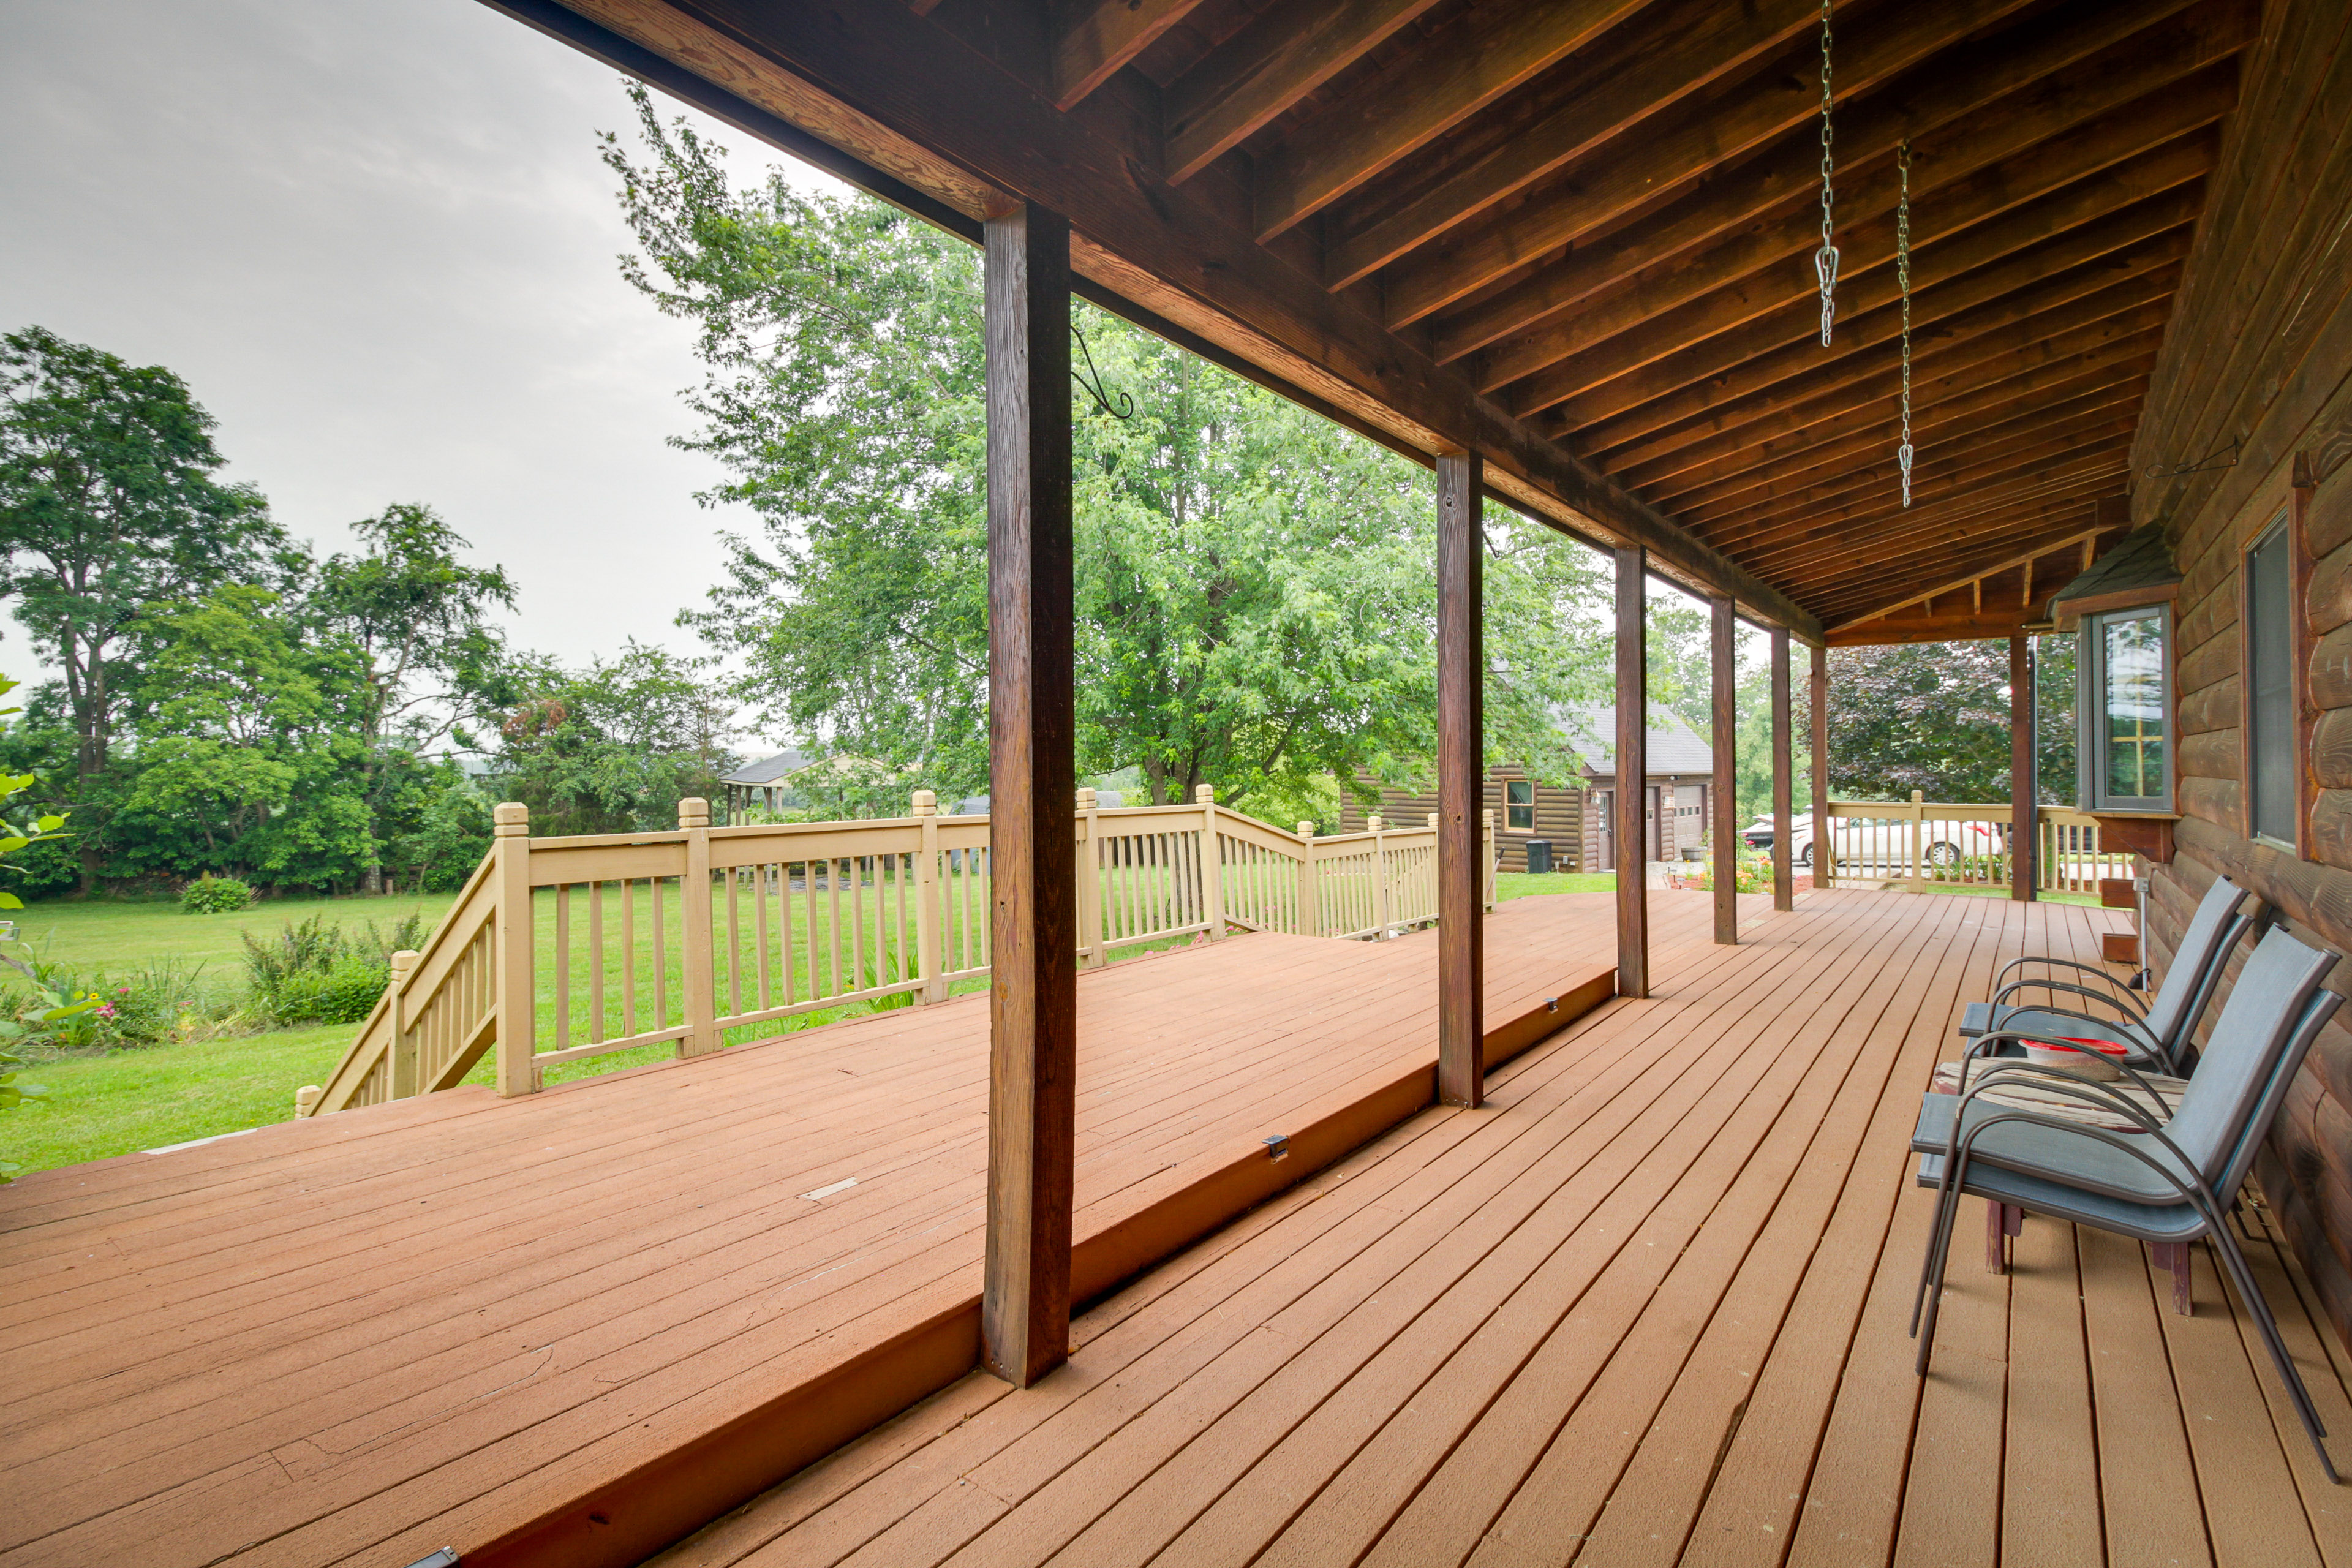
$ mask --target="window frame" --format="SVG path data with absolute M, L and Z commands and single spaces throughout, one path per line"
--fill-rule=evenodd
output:
M 2158 603 L 2083 615 L 2078 629 L 2077 757 L 2079 809 L 2091 813 L 2172 815 L 2178 786 L 2179 726 L 2174 700 L 2176 686 L 2173 610 L 2169 603 Z M 2165 719 L 2163 787 L 2160 796 L 2109 796 L 2105 788 L 2107 770 L 2105 628 L 2114 622 L 2151 618 L 2158 620 L 2161 649 L 2159 709 Z
M 2241 826 L 2248 840 L 2301 858 L 2307 817 L 2304 751 L 2305 669 L 2302 604 L 2307 574 L 2304 571 L 2296 506 L 2282 505 L 2245 540 L 2238 553 Z M 2284 743 L 2290 773 L 2288 837 L 2258 829 L 2256 822 L 2255 768 L 2257 748 L 2269 737 L 2257 737 L 2254 675 L 2255 653 L 2253 558 L 2257 552 L 2273 546 L 2283 551 L 2285 577 L 2285 674 L 2287 689 Z
M 1536 801 L 1534 782 L 1530 779 L 1507 779 L 1503 780 L 1504 831 L 1532 835 L 1536 830 Z M 1513 821 L 1513 814 L 1521 810 L 1527 812 L 1527 826 L 1519 826 Z M 1523 802 L 1515 802 L 1512 798 L 1513 791 L 1524 788 L 1528 798 Z

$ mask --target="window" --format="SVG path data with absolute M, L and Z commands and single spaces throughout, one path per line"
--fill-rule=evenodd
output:
M 1534 786 L 1531 781 L 1522 780 L 1506 780 L 1506 827 L 1511 831 L 1532 832 L 1534 828 Z
M 2081 710 L 2086 809 L 2166 812 L 2170 810 L 2170 757 L 2167 733 L 2168 701 L 2167 662 L 2168 611 L 2158 606 L 2084 617 L 2079 655 L 2086 700 Z
M 2252 836 L 2294 851 L 2296 838 L 2296 747 L 2294 663 L 2293 566 L 2286 519 L 2283 516 L 2269 526 L 2247 551 L 2244 563 L 2243 643 L 2245 671 L 2249 821 Z

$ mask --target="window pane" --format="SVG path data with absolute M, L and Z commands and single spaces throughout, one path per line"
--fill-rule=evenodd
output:
M 2251 804 L 2253 831 L 2290 844 L 2294 840 L 2294 718 L 2292 700 L 2291 579 L 2286 531 L 2276 528 L 2248 554 L 2247 626 L 2249 711 L 2249 751 L 2252 767 Z
M 1534 825 L 1533 787 L 1531 781 L 1521 780 L 1506 782 L 1507 827 L 1517 830 L 1532 830 Z
M 2165 793 L 2165 730 L 2162 617 L 2159 613 L 2107 621 L 2104 629 L 2105 795 L 2117 801 L 2159 800 Z

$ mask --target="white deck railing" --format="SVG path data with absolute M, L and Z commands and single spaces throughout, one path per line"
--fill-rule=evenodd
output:
M 1923 891 L 1938 885 L 2011 887 L 2011 808 L 2005 804 L 1933 803 L 1916 792 L 1910 802 L 1830 801 L 1831 833 L 1813 840 L 1813 865 L 1816 885 L 1892 887 Z M 2065 807 L 2042 806 L 2036 812 L 2038 839 L 2034 859 L 2037 890 L 2096 893 L 2099 880 L 2133 876 L 2129 853 L 2102 848 L 2096 819 Z
M 301 1115 L 429 1093 L 458 1083 L 494 1046 L 501 1093 L 533 1092 L 551 1065 L 655 1045 L 691 1057 L 769 1033 L 791 1018 L 860 1005 L 930 1005 L 989 972 L 989 817 L 940 816 L 924 790 L 907 818 L 711 827 L 705 801 L 682 801 L 677 831 L 533 839 L 524 806 L 499 805 L 493 847 L 421 951 L 395 954 L 388 989 L 323 1088 L 297 1096 Z M 1218 806 L 1205 785 L 1191 805 L 1103 809 L 1090 789 L 1077 795 L 1079 963 L 1095 968 L 1123 949 L 1189 939 L 1221 940 L 1231 928 L 1365 940 L 1434 922 L 1437 913 L 1435 815 L 1423 826 L 1318 837 L 1309 822 L 1289 832 Z M 1485 900 L 1494 901 L 1494 830 L 1490 812 L 1485 826 Z

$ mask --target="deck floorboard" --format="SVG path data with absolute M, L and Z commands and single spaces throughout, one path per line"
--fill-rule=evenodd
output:
M 491 1542 L 788 1394 L 975 1300 L 984 1171 L 986 1005 L 970 997 L 570 1085 L 507 1103 L 477 1088 L 278 1127 L 187 1149 L 37 1173 L 0 1194 L 0 1296 L 10 1314 L 13 1373 L 0 1432 L 12 1502 L 0 1515 L 0 1563 L 408 1563 L 443 1544 Z M 1434 940 L 1427 933 L 1379 944 L 1252 935 L 1117 964 L 1082 978 L 1077 1233 L 1112 1259 L 1166 1259 L 1220 1198 L 1213 1184 L 1269 1164 L 1263 1141 L 1368 1105 L 1434 1059 Z M 1489 917 L 1489 1024 L 1541 1014 L 1545 998 L 1603 978 L 1612 947 L 1606 900 L 1521 900 Z M 1145 1301 L 1221 1257 L 1255 1222 L 1245 1218 L 1123 1292 Z M 1703 908 L 1662 921 L 1662 938 L 1706 963 Z M 987 1409 L 988 1389 L 943 1395 Z M 803 1196 L 854 1176 L 857 1184 L 814 1201 Z
M 2079 907 L 1842 890 L 1807 895 L 1790 914 L 1749 916 L 1743 946 L 1661 942 L 1652 999 L 1612 1003 L 1495 1074 L 1486 1110 L 1429 1110 L 1092 1308 L 1071 1364 L 1024 1392 L 971 1377 L 663 1553 L 658 1568 L 838 1564 L 1490 1564 L 2281 1563 L 2347 1562 L 2347 1492 L 2324 1484 L 2247 1318 L 2199 1254 L 2194 1317 L 2179 1319 L 2138 1246 L 2033 1219 L 2005 1277 L 1984 1269 L 1979 1214 L 1963 1216 L 1933 1374 L 1916 1379 L 1906 1323 L 1932 1196 L 1911 1184 L 1907 1139 L 1932 1065 L 1954 1054 L 1957 1014 L 2021 951 L 2092 955 L 2116 916 Z M 2339 1447 L 2352 1437 L 2343 1354 L 2274 1234 L 2254 1260 Z

